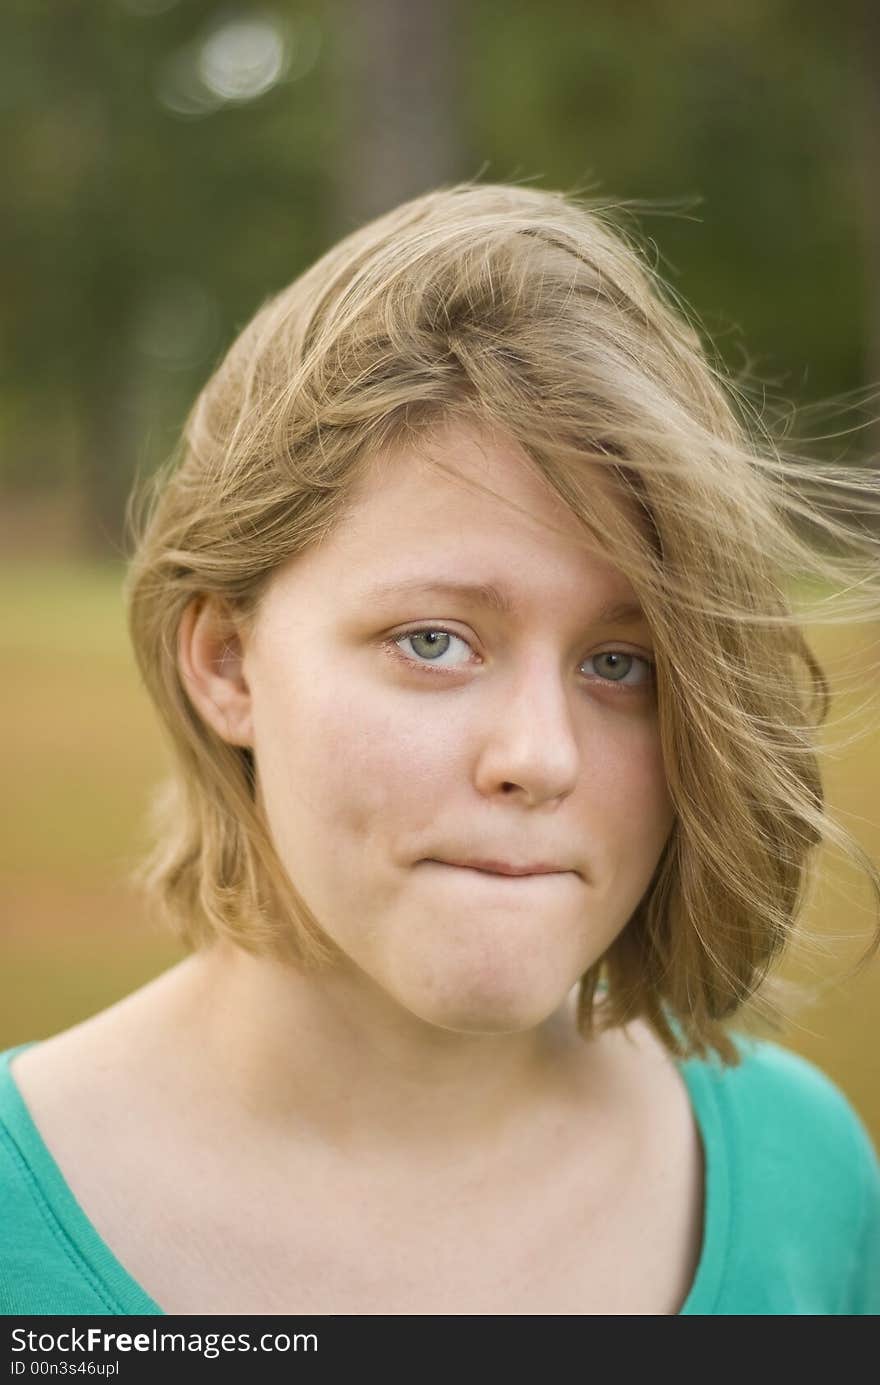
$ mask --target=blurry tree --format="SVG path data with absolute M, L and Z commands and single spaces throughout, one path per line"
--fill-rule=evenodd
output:
M 7 201 L 0 241 L 6 342 L 0 421 L 4 425 L 3 474 L 8 487 L 73 486 L 83 499 L 88 543 L 97 551 L 118 551 L 122 503 L 137 465 L 148 467 L 171 449 L 184 407 L 226 342 L 265 296 L 286 281 L 327 243 L 333 204 L 333 93 L 322 85 L 321 49 L 326 39 L 319 0 L 301 13 L 192 0 L 182 4 L 144 0 L 13 0 L 4 15 L 0 91 L 8 126 Z
M 517 172 L 553 186 L 579 184 L 596 195 L 694 203 L 685 213 L 645 210 L 641 225 L 655 239 L 660 268 L 706 321 L 731 367 L 748 364 L 795 397 L 813 397 L 858 386 L 865 372 L 867 331 L 862 294 L 859 166 L 853 145 L 853 51 L 847 21 L 812 0 L 616 0 L 584 7 L 578 0 L 545 0 L 540 7 L 476 0 L 471 43 L 470 110 L 474 144 L 491 163 L 488 177 Z
M 853 133 L 863 216 L 862 262 L 864 267 L 866 339 L 865 358 L 865 379 L 878 385 L 878 397 L 873 408 L 880 415 L 880 9 L 875 0 L 851 0 L 852 13 L 847 27 L 854 54 L 855 119 Z M 880 421 L 875 421 L 870 436 L 871 450 L 875 456 L 880 456 Z
M 118 551 L 120 509 L 136 467 L 149 469 L 172 449 L 185 408 L 223 349 L 256 308 L 354 223 L 421 189 L 459 177 L 516 180 L 662 204 L 638 214 L 662 273 L 700 315 L 726 362 L 797 403 L 851 391 L 880 376 L 880 221 L 875 174 L 878 142 L 877 9 L 872 0 L 845 0 L 830 10 L 818 0 L 571 0 L 287 0 L 6 0 L 0 26 L 0 106 L 7 134 L 0 244 L 4 357 L 0 389 L 0 485 L 6 493 L 64 491 L 81 498 L 93 549 Z
M 462 69 L 458 45 L 466 12 L 459 0 L 342 0 L 337 8 L 340 88 L 345 116 L 345 156 L 339 164 L 339 203 L 341 224 L 357 225 L 422 192 L 464 176 L 461 142 Z

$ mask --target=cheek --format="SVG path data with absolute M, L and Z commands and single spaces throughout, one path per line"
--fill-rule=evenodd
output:
M 392 853 L 402 833 L 408 837 L 436 818 L 435 807 L 442 788 L 454 774 L 454 735 L 451 727 L 426 723 L 425 717 L 406 717 L 390 705 L 387 690 L 360 683 L 356 692 L 324 671 L 309 677 L 283 680 L 254 700 L 255 749 L 269 820 L 277 840 L 307 845 L 309 856 L 332 854 L 342 838 L 348 848 L 380 838 Z
M 592 800 L 592 813 L 601 806 L 601 822 L 609 876 L 627 875 L 631 878 L 633 894 L 636 900 L 647 886 L 674 823 L 675 813 L 669 793 L 661 746 L 655 723 L 647 721 L 637 728 L 630 727 L 608 741 L 606 751 L 594 768 L 591 787 L 587 791 Z
M 655 723 L 651 723 L 644 728 L 644 734 L 637 739 L 632 757 L 633 767 L 633 793 L 636 793 L 636 784 L 640 784 L 648 817 L 655 820 L 668 831 L 673 815 L 660 739 Z

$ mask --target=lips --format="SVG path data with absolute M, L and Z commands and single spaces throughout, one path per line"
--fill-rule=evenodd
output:
M 471 870 L 481 873 L 499 876 L 515 877 L 570 873 L 568 868 L 542 862 L 519 866 L 504 862 L 491 860 L 443 860 L 439 858 L 431 858 L 433 863 Z

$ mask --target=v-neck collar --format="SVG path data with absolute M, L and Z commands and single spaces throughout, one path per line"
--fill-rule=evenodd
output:
M 0 1106 L 9 1134 L 17 1147 L 43 1215 L 59 1229 L 82 1269 L 83 1274 L 112 1310 L 126 1315 L 167 1315 L 127 1270 L 100 1235 L 77 1200 L 36 1125 L 9 1067 L 13 1058 L 39 1041 L 34 1040 L 18 1045 L 0 1054 Z M 714 1087 L 704 1062 L 696 1059 L 675 1062 L 686 1085 L 703 1147 L 705 1175 L 703 1230 L 700 1256 L 692 1285 L 678 1315 L 707 1315 L 713 1312 L 720 1292 L 729 1244 L 731 1199 L 730 1163 L 725 1132 Z

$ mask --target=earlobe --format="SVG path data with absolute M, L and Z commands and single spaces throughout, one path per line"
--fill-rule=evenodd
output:
M 182 681 L 191 702 L 200 716 L 222 739 L 231 744 L 252 746 L 251 693 L 244 671 L 244 648 L 242 634 L 228 610 L 222 608 L 215 597 L 195 597 L 183 612 L 178 632 L 178 665 Z

